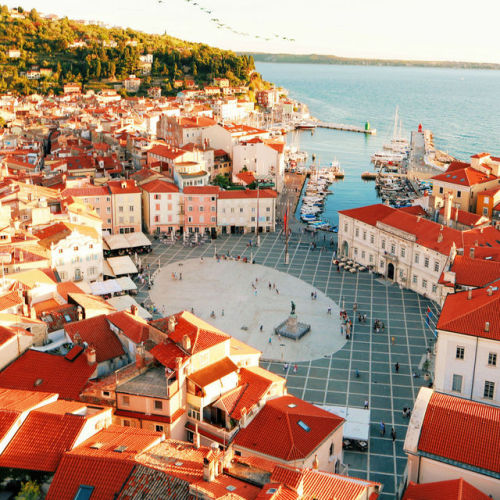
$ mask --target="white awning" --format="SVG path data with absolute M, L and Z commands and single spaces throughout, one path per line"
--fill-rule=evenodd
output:
M 147 246 L 151 246 L 151 242 L 144 233 L 140 232 L 134 232 L 132 233 L 128 233 L 124 235 L 128 243 L 128 248 L 133 248 Z
M 113 297 L 107 300 L 107 303 L 113 306 L 119 311 L 127 310 L 130 311 L 130 305 L 136 305 L 138 309 L 138 313 L 140 317 L 147 320 L 152 319 L 152 315 L 148 311 L 142 307 L 136 302 L 134 298 L 128 295 L 119 296 Z
M 118 278 L 115 280 L 121 288 L 123 291 L 136 290 L 137 288 L 136 284 L 134 282 L 131 278 L 127 276 L 123 276 L 123 277 Z
M 129 248 L 130 246 L 124 234 L 113 234 L 115 235 L 110 235 L 103 238 L 110 250 L 117 250 L 122 249 Z
M 123 291 L 122 287 L 119 284 L 116 279 L 113 279 L 105 281 L 97 281 L 90 284 L 92 292 L 92 294 L 97 295 L 103 295 L 117 293 Z
M 115 275 L 113 271 L 108 263 L 106 259 L 104 259 L 103 262 L 103 274 L 104 276 L 108 276 L 115 277 Z M 86 292 L 89 293 L 91 292 Z
M 327 411 L 345 419 L 345 423 L 343 429 L 343 434 L 344 438 L 352 439 L 360 441 L 369 441 L 370 423 L 370 410 L 368 409 L 357 408 L 338 406 L 330 406 L 327 405 L 319 407 Z
M 106 259 L 114 275 L 118 277 L 119 276 L 138 273 L 137 268 L 131 258 L 127 255 L 128 256 L 109 257 L 111 258 Z

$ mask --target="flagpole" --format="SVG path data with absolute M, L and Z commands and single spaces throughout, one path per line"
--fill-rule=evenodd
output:
M 289 264 L 288 241 L 288 237 L 289 233 L 288 229 L 289 207 L 289 203 L 287 200 L 287 206 L 285 214 L 285 264 Z

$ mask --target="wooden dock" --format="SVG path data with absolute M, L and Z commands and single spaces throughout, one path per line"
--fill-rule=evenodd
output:
M 360 127 L 352 125 L 327 122 L 317 121 L 316 126 L 320 128 L 339 130 L 346 131 L 361 133 L 368 135 L 376 135 L 376 129 L 370 129 L 372 128 L 367 129 L 364 127 Z

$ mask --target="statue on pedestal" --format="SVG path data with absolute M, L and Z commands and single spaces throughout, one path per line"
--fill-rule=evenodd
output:
M 294 315 L 295 313 L 296 306 L 293 300 L 291 302 L 291 313 L 289 314 Z

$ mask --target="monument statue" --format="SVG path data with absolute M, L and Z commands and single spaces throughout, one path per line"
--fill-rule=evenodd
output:
M 293 300 L 291 302 L 291 313 L 292 315 L 295 314 L 296 305 L 295 304 Z

